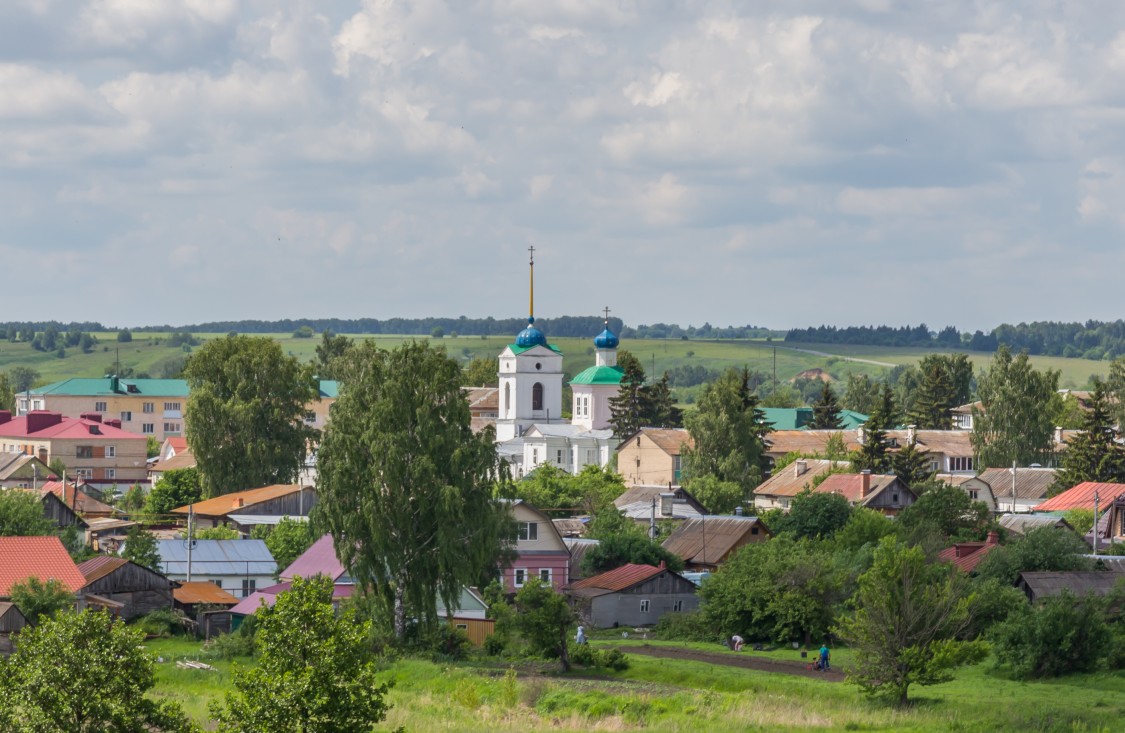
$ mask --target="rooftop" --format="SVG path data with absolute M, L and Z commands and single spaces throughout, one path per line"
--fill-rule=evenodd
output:
M 1015 472 L 1015 497 L 1023 500 L 1046 499 L 1050 489 L 1055 483 L 1057 471 L 1051 468 L 1017 468 Z M 977 478 L 988 484 L 997 500 L 1012 497 L 1013 483 L 1012 468 L 988 468 L 982 471 Z
M 321 575 L 328 577 L 335 581 L 339 579 L 346 574 L 346 570 L 338 558 L 334 546 L 334 540 L 332 534 L 326 534 L 315 542 L 278 575 L 284 581 L 290 581 L 295 577 L 310 577 Z
M 817 493 L 834 493 L 839 494 L 853 504 L 867 501 L 897 482 L 897 477 L 893 475 L 870 475 L 866 477 L 862 474 L 834 474 L 829 476 L 818 486 L 813 490 Z M 868 491 L 863 493 L 863 483 L 865 478 L 869 479 Z
M 31 394 L 40 395 L 96 396 L 120 394 L 135 394 L 156 397 L 174 397 L 185 398 L 189 396 L 188 381 L 180 379 L 132 379 L 109 377 L 101 378 L 71 378 L 31 390 Z
M 663 547 L 688 563 L 717 564 L 724 561 L 729 553 L 738 546 L 755 525 L 769 533 L 758 517 L 750 516 L 707 516 L 686 520 L 680 524 L 664 542 Z
M 578 374 L 571 380 L 570 384 L 575 385 L 616 385 L 620 384 L 624 376 L 624 371 L 621 367 L 613 366 L 592 366 L 587 368 Z
M 256 504 L 293 494 L 313 487 L 293 484 L 291 485 L 275 485 L 226 494 L 189 505 L 172 509 L 173 513 L 186 514 L 192 509 L 196 515 L 213 517 L 242 512 L 247 508 Z
M 190 605 L 199 603 L 232 606 L 240 602 L 237 597 L 208 581 L 181 582 L 173 591 L 174 600 L 179 604 Z
M 848 461 L 832 461 L 825 459 L 808 459 L 800 458 L 789 465 L 775 471 L 774 475 L 754 489 L 754 495 L 786 497 L 795 496 L 803 491 L 807 486 L 811 491 L 813 479 L 833 469 L 839 469 L 850 470 L 852 464 Z
M 644 564 L 637 564 L 629 563 L 617 568 L 594 576 L 573 582 L 568 586 L 570 589 L 595 588 L 613 591 L 619 591 L 627 589 L 667 571 L 665 567 L 661 567 Z
M 77 566 L 79 570 L 85 578 L 85 584 L 89 584 L 106 576 L 128 563 L 129 561 L 121 557 L 110 555 L 99 555 L 84 562 Z
M 0 537 L 0 597 L 8 597 L 12 585 L 32 577 L 45 581 L 52 579 L 59 580 L 69 591 L 78 592 L 87 582 L 57 536 L 38 537 Z
M 1057 495 L 1034 507 L 1032 511 L 1043 512 L 1061 512 L 1076 508 L 1093 509 L 1096 494 L 1101 507 L 1107 507 L 1117 497 L 1125 494 L 1125 484 L 1115 483 L 1083 482 Z
M 273 575 L 276 571 L 276 564 L 264 540 L 195 540 L 192 549 L 191 565 L 193 573 L 204 575 Z M 188 542 L 182 539 L 157 539 L 157 552 L 161 559 L 161 568 L 166 575 L 173 576 L 186 575 Z
M 644 427 L 621 443 L 621 448 L 626 447 L 628 442 L 641 436 L 648 438 L 662 450 L 671 456 L 680 455 L 682 446 L 694 446 L 694 441 L 687 429 L 679 428 L 662 428 Z
M 46 439 L 87 439 L 95 441 L 145 440 L 144 436 L 96 420 L 66 417 L 56 412 L 37 410 L 0 424 L 0 437 Z

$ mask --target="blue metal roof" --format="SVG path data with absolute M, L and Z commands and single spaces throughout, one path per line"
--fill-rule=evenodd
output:
M 192 572 L 204 575 L 271 575 L 277 572 L 276 562 L 263 540 L 196 540 L 192 549 L 191 564 Z M 163 572 L 168 575 L 185 575 L 187 571 L 187 539 L 157 540 L 157 551 L 160 557 Z

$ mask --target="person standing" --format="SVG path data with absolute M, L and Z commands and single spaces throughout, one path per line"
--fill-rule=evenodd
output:
M 826 670 L 830 669 L 830 651 L 826 641 L 819 650 L 818 668 L 822 670 Z
M 577 626 L 576 644 L 583 645 L 587 643 L 586 637 L 584 632 L 584 628 L 581 624 Z

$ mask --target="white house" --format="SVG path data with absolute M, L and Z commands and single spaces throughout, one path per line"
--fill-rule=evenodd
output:
M 170 579 L 180 581 L 197 581 L 210 582 L 240 598 L 245 598 L 259 589 L 274 585 L 277 568 L 275 561 L 263 540 L 194 540 L 157 540 L 157 551 L 161 559 L 161 572 Z

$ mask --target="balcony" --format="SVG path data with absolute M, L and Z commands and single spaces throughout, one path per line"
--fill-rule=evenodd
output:
M 163 410 L 163 419 L 182 419 L 183 415 L 182 410 Z

